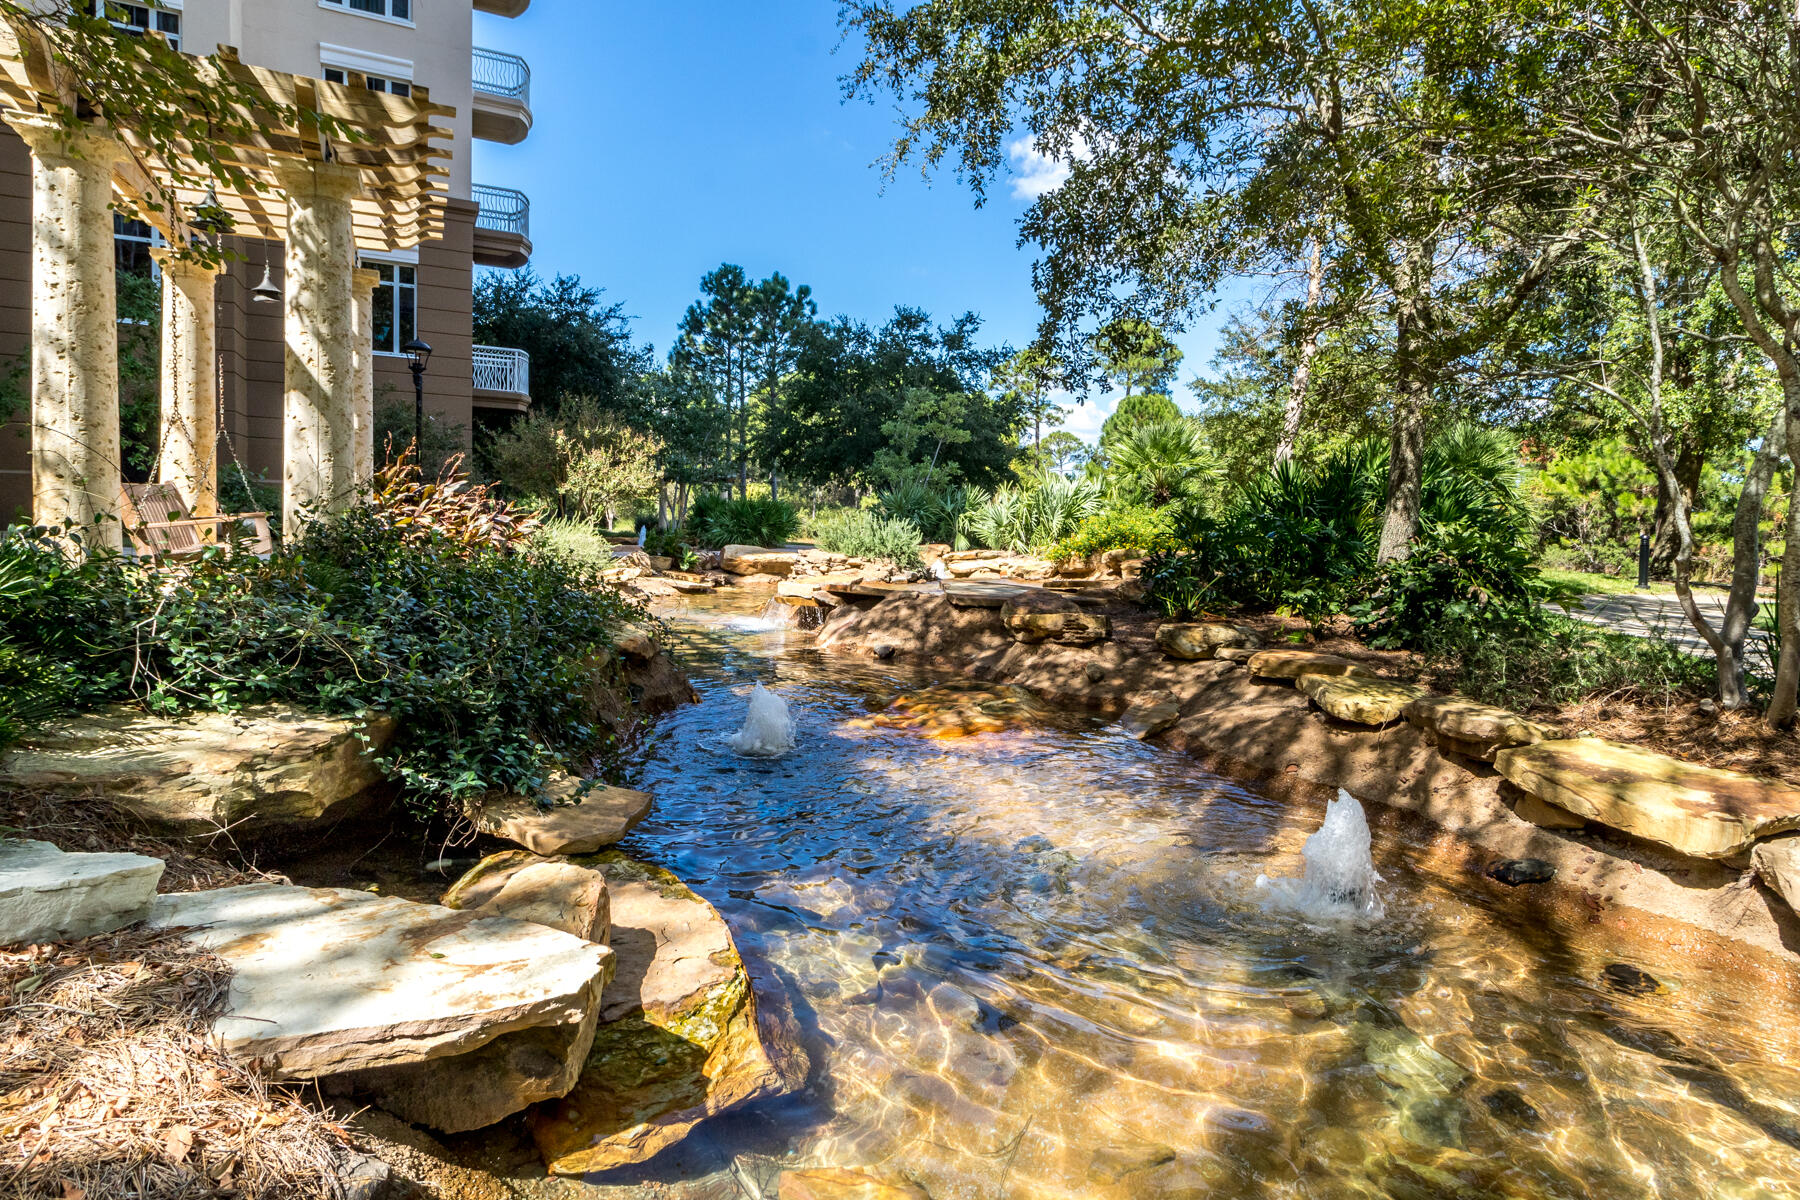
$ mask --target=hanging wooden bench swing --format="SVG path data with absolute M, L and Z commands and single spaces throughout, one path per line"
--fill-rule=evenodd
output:
M 138 555 L 156 562 L 197 556 L 209 545 L 223 545 L 263 556 L 273 552 L 273 540 L 266 511 L 199 517 L 188 516 L 177 488 L 172 484 L 153 483 L 125 484 L 121 515 L 132 547 Z

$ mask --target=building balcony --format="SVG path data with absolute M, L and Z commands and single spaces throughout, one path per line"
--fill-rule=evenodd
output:
M 524 413 L 530 405 L 529 377 L 530 357 L 524 350 L 476 345 L 472 349 L 472 404 L 478 408 L 503 410 Z
M 480 265 L 510 269 L 524 266 L 530 259 L 532 248 L 529 233 L 530 201 L 524 192 L 475 183 L 470 196 L 479 204 L 474 233 L 474 261 Z
M 532 112 L 530 104 L 530 68 L 525 59 L 508 53 L 477 47 L 473 50 L 472 73 L 473 86 L 472 131 L 474 136 L 484 140 L 506 144 L 517 144 L 527 137 L 532 126 Z
M 530 0 L 474 0 L 473 5 L 475 10 L 505 17 L 517 17 L 523 14 L 529 6 Z

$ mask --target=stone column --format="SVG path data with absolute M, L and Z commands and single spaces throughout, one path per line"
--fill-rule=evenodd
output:
M 217 373 L 215 288 L 218 272 L 217 267 L 178 258 L 170 248 L 162 247 L 151 250 L 162 270 L 161 428 L 158 479 L 176 486 L 192 515 L 204 517 L 217 515 Z
M 71 521 L 93 545 L 122 548 L 122 529 L 116 518 L 122 494 L 117 346 L 117 311 L 111 182 L 113 167 L 123 150 L 102 125 L 87 125 L 69 131 L 50 119 L 11 115 L 7 120 L 27 143 L 33 156 L 31 394 L 33 521 L 48 526 Z
M 285 279 L 284 434 L 283 528 L 287 536 L 296 536 L 309 516 L 343 510 L 355 499 L 355 438 L 353 408 L 355 373 L 351 283 L 354 260 L 351 200 L 363 188 L 359 170 L 349 165 L 280 159 L 274 163 L 277 180 L 288 201 Z
M 356 268 L 352 276 L 355 376 L 354 407 L 355 437 L 354 474 L 359 489 L 367 490 L 375 472 L 374 391 L 374 357 L 372 348 L 373 292 L 380 282 L 379 271 L 367 268 Z

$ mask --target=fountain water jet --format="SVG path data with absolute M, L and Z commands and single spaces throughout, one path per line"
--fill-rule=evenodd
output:
M 1381 919 L 1386 911 L 1374 885 L 1380 881 L 1372 860 L 1370 831 L 1361 804 L 1342 788 L 1337 798 L 1329 803 L 1322 826 L 1309 837 L 1303 847 L 1304 871 L 1301 878 L 1258 876 L 1255 885 L 1270 892 L 1269 904 L 1317 919 Z
M 745 722 L 740 731 L 727 739 L 727 744 L 740 755 L 752 757 L 779 757 L 796 746 L 795 726 L 785 700 L 759 683 L 754 686 L 749 702 Z

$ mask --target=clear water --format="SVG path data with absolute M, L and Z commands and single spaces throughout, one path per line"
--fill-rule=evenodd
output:
M 1325 806 L 1280 802 L 1087 719 L 970 695 L 973 712 L 1017 714 L 968 737 L 930 736 L 957 722 L 913 719 L 959 703 L 957 681 L 814 652 L 807 634 L 746 630 L 741 608 L 711 602 L 674 618 L 702 702 L 663 720 L 642 756 L 640 779 L 658 803 L 624 848 L 676 870 L 725 913 L 762 991 L 791 1005 L 813 1068 L 805 1090 L 715 1119 L 652 1164 L 589 1182 L 598 1196 L 772 1196 L 779 1165 L 835 1165 L 913 1183 L 934 1199 L 1078 1197 L 1770 1197 L 1800 1195 L 1800 1073 L 1788 1035 L 1800 1015 L 1691 961 L 1625 960 L 1663 980 L 1662 992 L 1634 996 L 1608 985 L 1602 970 L 1627 952 L 1530 921 L 1527 901 L 1397 852 L 1380 856 L 1385 919 L 1325 926 L 1266 907 L 1255 878 L 1296 874 Z M 757 682 L 779 690 L 797 718 L 798 747 L 779 760 L 743 760 L 725 747 Z M 903 704 L 904 720 L 869 721 L 895 698 L 936 684 L 950 688 Z

